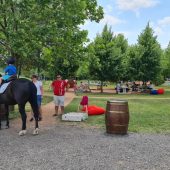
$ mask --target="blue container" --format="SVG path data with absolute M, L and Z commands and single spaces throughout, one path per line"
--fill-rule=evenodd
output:
M 157 90 L 151 90 L 151 94 L 156 95 L 158 94 Z

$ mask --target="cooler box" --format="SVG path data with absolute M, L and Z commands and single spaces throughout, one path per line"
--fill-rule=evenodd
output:
M 65 114 L 62 115 L 62 120 L 67 121 L 83 121 L 88 118 L 88 114 L 86 113 L 72 112 Z

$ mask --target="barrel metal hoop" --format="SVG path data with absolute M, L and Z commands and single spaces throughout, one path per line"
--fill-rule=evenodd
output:
M 113 106 L 117 105 L 115 106 L 121 105 L 122 107 L 122 105 L 126 106 L 128 104 L 124 103 L 112 103 L 110 104 L 106 104 L 111 106 L 115 105 Z
M 123 111 L 108 111 L 110 114 L 110 112 L 113 113 L 117 113 L 128 114 L 130 112 L 126 111 L 127 112 Z
M 127 104 L 129 102 L 125 100 L 113 100 L 111 101 L 106 101 L 109 103 L 114 104 L 112 103 L 123 104 Z

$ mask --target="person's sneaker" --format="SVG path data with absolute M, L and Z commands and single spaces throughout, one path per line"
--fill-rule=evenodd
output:
M 31 122 L 34 120 L 33 117 L 30 119 L 30 123 Z

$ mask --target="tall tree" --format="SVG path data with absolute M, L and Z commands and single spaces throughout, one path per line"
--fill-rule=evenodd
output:
M 138 40 L 138 46 L 140 58 L 138 79 L 144 81 L 149 81 L 147 80 L 156 81 L 157 77 L 159 74 L 161 70 L 160 65 L 160 60 L 162 53 L 162 51 L 160 45 L 157 40 L 157 36 L 154 35 L 154 31 L 153 30 L 148 23 L 146 27 L 143 32 L 139 35 Z
M 127 70 L 127 75 L 128 79 L 132 81 L 137 80 L 139 80 L 140 75 L 141 77 L 140 69 L 141 65 L 142 65 L 140 56 L 139 49 L 137 45 L 132 45 L 130 46 L 129 46 L 127 54 L 127 59 L 128 57 L 127 62 L 126 68 Z
M 164 54 L 162 58 L 161 59 L 161 64 L 163 72 L 164 79 L 165 78 L 169 78 L 170 76 L 170 41 L 167 47 L 164 51 Z
M 66 69 L 75 68 L 77 67 L 72 67 L 79 56 L 78 54 L 82 51 L 83 42 L 86 41 L 87 31 L 82 31 L 79 29 L 79 25 L 84 23 L 86 19 L 98 22 L 103 16 L 103 12 L 102 7 L 98 6 L 96 0 L 81 0 L 83 1 L 75 0 L 31 0 L 0 0 L 0 49 L 4 55 L 7 52 L 17 58 L 17 66 L 19 70 L 25 67 L 24 64 L 30 67 L 36 63 L 44 63 L 42 60 L 48 61 L 41 55 L 45 54 L 43 52 L 44 47 L 49 48 L 51 52 L 51 56 L 54 58 L 50 64 L 51 71 L 55 71 L 56 65 L 60 57 L 68 62 L 61 62 L 65 67 Z M 40 64 L 39 65 L 39 69 L 45 68 Z
M 109 29 L 107 25 L 105 25 L 102 33 L 96 37 L 94 41 L 90 46 L 92 52 L 90 56 L 90 65 L 89 67 L 91 75 L 93 75 L 94 78 L 98 79 L 102 82 L 107 80 L 115 81 L 119 80 L 121 76 L 123 71 L 121 65 L 122 67 L 122 64 L 123 56 L 127 48 L 127 40 L 125 40 L 123 35 L 113 36 L 113 33 L 110 27 Z M 101 92 L 103 91 L 102 84 L 101 82 Z

